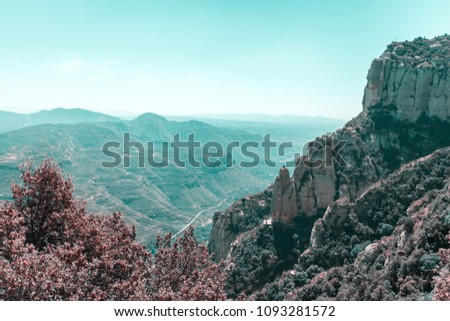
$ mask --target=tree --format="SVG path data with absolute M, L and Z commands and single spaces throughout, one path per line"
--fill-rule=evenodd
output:
M 26 242 L 32 244 L 39 250 L 50 244 L 56 244 L 61 242 L 64 235 L 65 215 L 62 214 L 67 210 L 75 210 L 76 206 L 73 196 L 73 187 L 71 179 L 65 181 L 59 168 L 53 164 L 52 159 L 46 158 L 33 174 L 32 169 L 33 163 L 29 161 L 25 163 L 21 166 L 23 186 L 13 183 L 11 185 L 14 202 L 14 208 L 22 214 L 26 228 Z
M 222 290 L 226 279 L 225 273 L 221 271 L 222 267 L 221 264 L 212 264 L 206 245 L 198 243 L 194 233 L 194 229 L 191 227 L 185 231 L 183 236 L 176 240 L 172 245 L 170 233 L 162 238 L 158 238 L 156 245 L 158 251 L 153 261 L 152 278 L 151 284 L 157 300 L 226 300 L 225 292 Z
M 130 226 L 123 220 L 121 212 L 106 216 L 87 213 L 84 203 L 74 199 L 72 181 L 64 178 L 62 172 L 51 159 L 45 159 L 41 165 L 36 167 L 32 162 L 27 162 L 21 168 L 23 185 L 12 184 L 13 201 L 0 206 L 0 299 L 7 300 L 214 300 L 225 299 L 223 288 L 225 277 L 220 264 L 213 263 L 204 244 L 198 244 L 193 229 L 188 230 L 172 244 L 170 235 L 158 239 L 157 244 L 158 251 L 154 257 L 143 245 L 135 241 L 136 231 L 134 226 Z
M 450 249 L 442 249 L 438 252 L 441 262 L 438 276 L 435 277 L 435 282 L 436 282 L 433 296 L 433 300 L 446 301 L 450 300 Z M 448 238 L 450 242 L 450 234 Z

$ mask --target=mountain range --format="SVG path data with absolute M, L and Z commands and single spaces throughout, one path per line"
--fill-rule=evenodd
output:
M 283 123 L 269 123 L 247 122 L 245 126 L 231 126 L 232 123 L 216 126 L 197 120 L 171 121 L 159 115 L 147 113 L 130 120 L 126 120 L 86 110 L 57 108 L 26 115 L 8 112 L 0 112 L 0 179 L 3 183 L 0 187 L 0 200 L 10 199 L 9 181 L 18 181 L 20 175 L 18 165 L 29 158 L 39 162 L 45 157 L 53 157 L 67 174 L 73 177 L 76 195 L 86 200 L 91 211 L 105 213 L 120 211 L 124 213 L 126 219 L 138 227 L 138 240 L 152 244 L 156 236 L 171 232 L 175 234 L 190 224 L 195 223 L 199 237 L 206 241 L 209 237 L 213 212 L 218 209 L 224 209 L 242 196 L 265 188 L 274 179 L 276 168 L 266 166 L 263 162 L 252 168 L 231 167 L 221 166 L 217 168 L 187 166 L 183 168 L 174 165 L 172 159 L 166 168 L 153 168 L 146 163 L 142 169 L 138 165 L 136 150 L 132 150 L 130 167 L 126 168 L 123 163 L 114 168 L 103 167 L 101 162 L 112 160 L 103 154 L 102 146 L 108 142 L 118 142 L 123 145 L 124 133 L 129 133 L 131 141 L 139 142 L 147 148 L 147 142 L 154 142 L 156 154 L 161 153 L 162 142 L 172 142 L 175 134 L 180 134 L 181 139 L 186 140 L 189 134 L 195 134 L 195 139 L 203 143 L 213 141 L 225 147 L 231 142 L 261 142 L 265 134 L 272 132 L 275 138 L 294 142 L 300 146 L 324 130 L 333 130 L 341 125 L 340 121 L 332 120 L 287 133 Z M 245 158 L 237 152 L 234 161 L 238 162 Z M 124 157 L 123 150 L 118 149 L 119 154 Z M 263 159 L 262 151 L 257 151 Z M 199 160 L 203 155 L 196 154 Z

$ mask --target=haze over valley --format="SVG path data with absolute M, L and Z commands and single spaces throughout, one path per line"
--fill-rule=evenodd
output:
M 59 108 L 30 114 L 19 114 L 8 112 L 0 112 L 0 180 L 4 182 L 17 181 L 20 175 L 19 164 L 30 158 L 38 163 L 47 156 L 55 159 L 65 172 L 73 177 L 76 195 L 86 200 L 90 210 L 101 213 L 122 212 L 128 222 L 135 224 L 138 228 L 138 239 L 152 244 L 157 236 L 170 232 L 175 234 L 192 222 L 197 228 L 197 233 L 203 241 L 209 238 L 213 213 L 228 206 L 238 199 L 266 188 L 273 181 L 281 162 L 292 160 L 294 149 L 289 149 L 284 157 L 273 155 L 278 161 L 277 166 L 269 167 L 264 162 L 262 149 L 257 150 L 262 159 L 256 167 L 244 168 L 237 165 L 243 156 L 235 153 L 236 164 L 232 167 L 209 168 L 205 166 L 198 168 L 189 165 L 185 168 L 176 167 L 173 163 L 168 168 L 154 168 L 147 163 L 140 169 L 136 155 L 131 159 L 130 168 L 125 168 L 122 164 L 114 168 L 103 168 L 101 162 L 111 160 L 102 153 L 103 144 L 110 141 L 123 143 L 123 133 L 130 133 L 130 140 L 142 143 L 155 142 L 155 148 L 160 148 L 162 142 L 171 142 L 178 132 L 185 140 L 189 134 L 195 133 L 195 138 L 201 142 L 215 141 L 225 147 L 229 143 L 235 141 L 242 143 L 251 141 L 262 143 L 264 135 L 270 133 L 274 142 L 293 142 L 297 152 L 301 152 L 304 144 L 321 133 L 334 130 L 343 124 L 343 121 L 323 118 L 316 122 L 307 117 L 290 118 L 289 123 L 284 120 L 268 116 L 260 121 L 238 121 L 226 119 L 237 116 L 211 119 L 180 117 L 184 120 L 170 121 L 161 116 L 149 113 L 127 120 L 82 109 L 69 109 Z M 1 184 L 0 189 L 0 200 L 7 200 L 12 196 L 8 184 Z M 262 120 L 274 119 L 269 123 Z

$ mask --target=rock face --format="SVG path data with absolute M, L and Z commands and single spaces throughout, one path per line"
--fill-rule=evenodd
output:
M 443 120 L 450 120 L 450 100 L 448 96 L 450 89 L 450 36 L 442 36 L 430 40 L 424 39 L 417 39 L 412 42 L 392 43 L 379 59 L 373 61 L 367 77 L 367 85 L 364 92 L 363 104 L 364 110 L 381 106 L 397 106 L 397 119 L 414 122 L 421 116 L 436 117 Z
M 238 236 L 250 230 L 262 222 L 263 219 L 269 215 L 270 211 L 270 201 L 272 193 L 272 188 L 269 188 L 264 192 L 243 198 L 234 204 L 224 212 L 216 212 L 213 221 L 213 227 L 210 238 L 209 245 L 209 251 L 215 254 L 214 258 L 217 262 L 226 258 L 234 242 Z
M 440 148 L 450 146 L 450 111 L 448 97 L 450 97 L 449 67 L 450 63 L 450 36 L 444 36 L 429 40 L 419 38 L 411 42 L 392 43 L 382 55 L 372 63 L 364 93 L 362 113 L 350 121 L 346 125 L 329 136 L 317 137 L 311 146 L 327 146 L 327 141 L 346 143 L 339 153 L 344 163 L 335 160 L 330 163 L 325 161 L 318 166 L 310 166 L 317 159 L 326 160 L 330 155 L 330 150 L 326 148 L 316 148 L 310 154 L 299 159 L 291 177 L 287 168 L 281 168 L 278 176 L 273 185 L 264 193 L 249 197 L 251 207 L 242 208 L 239 204 L 233 205 L 228 211 L 218 213 L 214 218 L 214 225 L 209 245 L 210 251 L 217 253 L 216 259 L 226 258 L 236 263 L 244 261 L 228 256 L 231 244 L 235 246 L 252 237 L 250 231 L 263 225 L 265 220 L 272 219 L 273 224 L 289 225 L 302 224 L 300 239 L 307 239 L 312 247 L 319 247 L 326 234 L 334 230 L 339 230 L 350 214 L 349 210 L 369 188 L 395 171 L 406 163 L 429 154 Z M 243 223 L 237 223 L 235 211 L 243 211 Z M 256 210 L 262 201 L 265 205 L 264 210 Z M 370 195 L 364 198 L 369 201 Z
M 274 197 L 270 211 L 275 221 L 287 222 L 301 215 L 313 216 L 326 210 L 329 205 L 343 195 L 352 201 L 362 193 L 366 187 L 386 175 L 386 167 L 393 169 L 414 157 L 411 152 L 404 152 L 412 146 L 402 146 L 405 134 L 397 129 L 376 130 L 387 126 L 388 121 L 399 127 L 409 123 L 413 124 L 421 117 L 428 119 L 435 117 L 445 122 L 450 121 L 450 85 L 450 36 L 443 36 L 428 40 L 419 38 L 411 42 L 392 43 L 380 57 L 374 60 L 368 73 L 363 102 L 363 113 L 340 130 L 331 135 L 333 142 L 346 141 L 345 145 L 340 154 L 346 161 L 349 168 L 336 168 L 334 161 L 331 166 L 307 167 L 307 156 L 300 159 L 290 183 L 286 178 L 286 171 L 282 170 L 274 185 Z M 316 150 L 313 157 L 324 160 L 327 156 L 327 148 Z M 382 164 L 393 155 L 399 155 L 396 164 Z M 315 143 L 323 144 L 329 137 L 316 138 Z M 364 171 L 364 175 L 357 175 L 355 169 Z M 421 150 L 421 147 L 414 146 L 415 150 Z M 424 154 L 434 151 L 428 150 Z
M 336 193 L 336 177 L 334 165 L 328 166 L 323 162 L 322 165 L 316 168 L 310 168 L 305 161 L 306 158 L 302 158 L 297 166 L 296 166 L 293 177 L 293 183 L 298 194 L 298 209 L 307 216 L 312 216 L 317 213 L 318 210 L 325 210 L 330 203 L 335 199 Z
M 343 208 L 338 201 L 329 207 L 323 219 L 316 220 L 311 237 L 311 247 L 303 252 L 298 264 L 321 264 L 322 260 L 326 261 L 329 252 L 348 251 L 344 261 L 327 268 L 315 278 L 294 290 L 295 295 L 289 295 L 290 300 L 430 300 L 433 290 L 433 279 L 439 266 L 439 252 L 449 247 L 448 237 L 450 226 L 450 171 L 446 170 L 450 165 L 450 148 L 442 148 L 432 154 L 404 165 L 385 179 L 374 184 L 353 203 L 345 207 L 348 216 L 347 223 L 347 231 L 327 231 L 326 221 L 327 214 Z M 277 282 L 282 292 L 285 276 L 281 276 Z
M 352 204 L 347 197 L 343 196 L 333 203 L 329 205 L 324 215 L 315 222 L 311 232 L 310 240 L 310 244 L 311 248 L 315 248 L 320 246 L 323 242 L 324 236 L 325 231 L 341 227 L 347 217 L 349 213 L 349 209 Z
M 304 217 L 309 218 L 324 214 L 330 204 L 341 198 L 345 198 L 347 202 L 357 197 L 367 185 L 377 180 L 383 172 L 381 161 L 377 155 L 378 149 L 369 149 L 365 141 L 373 138 L 365 133 L 369 130 L 360 124 L 360 120 L 346 124 L 346 127 L 329 136 L 318 137 L 311 145 L 324 147 L 327 141 L 338 142 L 345 142 L 345 146 L 339 154 L 344 159 L 344 164 L 340 164 L 333 161 L 327 162 L 328 158 L 332 157 L 331 152 L 325 148 L 315 149 L 311 155 L 301 157 L 298 161 L 291 179 L 287 168 L 282 168 L 273 186 L 273 198 L 271 204 L 271 214 L 274 222 L 290 223 L 297 217 Z M 377 144 L 391 145 L 385 140 L 376 140 Z M 365 166 L 364 173 L 354 169 Z M 319 160 L 319 166 L 315 161 Z
M 289 170 L 283 166 L 280 170 L 279 176 L 276 179 L 274 183 L 274 189 L 275 193 L 273 195 L 271 204 L 271 208 L 272 220 L 286 223 L 292 220 L 292 218 L 296 216 L 298 212 L 298 207 L 296 195 L 296 189 L 294 183 L 290 180 Z

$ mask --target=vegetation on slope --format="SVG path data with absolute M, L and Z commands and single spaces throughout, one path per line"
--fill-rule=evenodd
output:
M 406 300 L 449 299 L 449 293 L 450 203 L 450 149 L 442 149 L 423 159 L 407 164 L 384 180 L 374 185 L 353 204 L 346 220 L 342 226 L 326 230 L 320 238 L 319 245 L 309 248 L 299 256 L 297 264 L 274 281 L 252 295 L 254 299 L 265 300 Z
M 5 300 L 217 300 L 226 299 L 223 287 L 225 277 L 219 264 L 213 263 L 204 244 L 198 244 L 192 228 L 185 231 L 183 236 L 172 242 L 170 233 L 156 242 L 157 253 L 153 255 L 142 244 L 135 242 L 136 232 L 134 227 L 126 224 L 120 213 L 104 216 L 87 213 L 83 202 L 77 201 L 73 196 L 73 187 L 70 179 L 65 179 L 59 169 L 52 160 L 46 159 L 40 166 L 36 167 L 28 161 L 22 168 L 22 185 L 12 184 L 13 201 L 3 204 L 0 211 L 0 299 Z

